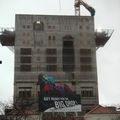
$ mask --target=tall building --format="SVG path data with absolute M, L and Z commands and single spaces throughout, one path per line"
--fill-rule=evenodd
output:
M 42 73 L 47 73 L 54 76 L 58 82 L 62 83 L 66 83 L 73 89 L 76 94 L 80 94 L 81 96 L 82 111 L 88 111 L 92 107 L 99 103 L 98 96 L 97 68 L 96 63 L 96 44 L 95 40 L 94 21 L 94 17 L 88 16 L 64 16 L 42 15 L 20 15 L 16 15 L 15 29 L 16 33 L 15 42 L 15 69 L 14 92 L 14 98 L 15 102 L 19 101 L 22 98 L 29 98 L 30 102 L 38 103 L 38 93 L 39 91 L 37 83 L 38 79 L 38 75 Z
M 8 31 L 4 30 L 0 36 L 2 46 L 14 46 L 15 56 L 15 60 L 14 83 L 14 103 L 21 103 L 21 102 L 30 104 L 32 109 L 36 111 L 39 109 L 39 97 L 40 89 L 38 84 L 38 76 L 41 74 L 47 74 L 51 75 L 55 77 L 57 83 L 66 84 L 74 91 L 74 93 L 81 96 L 82 113 L 85 113 L 95 106 L 99 104 L 98 85 L 97 74 L 96 55 L 96 51 L 99 47 L 104 46 L 110 37 L 109 31 L 96 32 L 94 26 L 94 16 L 68 16 L 46 15 L 33 15 L 17 14 L 15 20 L 15 32 L 14 34 Z

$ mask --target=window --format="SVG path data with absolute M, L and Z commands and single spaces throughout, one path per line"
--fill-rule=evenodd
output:
M 55 40 L 55 36 L 53 36 L 53 40 Z
M 52 72 L 53 71 L 57 71 L 57 65 L 47 65 L 47 69 L 46 67 L 47 71 Z
M 48 49 L 50 48 L 46 49 L 46 54 L 49 55 L 56 55 L 57 53 L 57 49 L 53 48 L 54 49 Z
M 75 58 L 71 57 L 67 56 L 69 57 L 63 57 L 63 63 L 69 64 L 70 62 L 70 64 L 74 63 L 74 59 Z
M 91 55 L 91 49 L 80 49 L 80 54 L 83 55 Z
M 19 97 L 22 98 L 30 98 L 31 96 L 31 91 L 29 90 L 27 91 L 19 91 Z
M 94 95 L 93 96 L 93 91 L 91 90 L 82 90 L 81 92 L 81 96 L 84 97 L 93 97 Z
M 74 71 L 74 65 L 69 65 L 71 64 L 67 65 L 63 65 L 63 71 L 67 72 L 65 71 L 70 72 Z
M 55 57 L 47 57 L 46 60 L 47 63 L 56 63 L 57 62 L 57 58 Z
M 31 91 L 32 87 L 19 87 L 19 97 L 22 98 L 27 98 L 31 97 Z
M 80 57 L 80 63 L 86 64 L 90 64 L 91 62 L 91 57 Z
M 94 97 L 93 88 L 94 90 L 94 88 L 90 86 L 91 87 L 81 87 L 81 96 L 84 97 Z
M 21 48 L 20 50 L 20 54 L 23 55 L 31 55 L 31 48 Z
M 72 53 L 73 55 L 74 50 L 71 48 L 66 49 L 68 48 L 64 48 L 63 51 L 64 55 L 71 56 Z
M 81 65 L 80 67 L 81 71 L 86 72 L 92 71 L 92 66 L 90 65 Z
M 20 71 L 24 72 L 28 72 L 31 71 L 31 65 L 20 65 Z
M 82 26 L 80 26 L 80 29 L 82 29 Z
M 40 21 L 35 21 L 37 22 L 34 22 L 33 26 L 33 30 L 40 31 L 44 31 L 44 23 Z
M 20 58 L 20 62 L 23 63 L 31 63 L 31 57 L 27 57 L 21 56 Z
M 48 26 L 48 29 L 51 29 L 51 26 Z
M 27 25 L 28 30 L 30 27 L 30 25 Z
M 48 39 L 51 40 L 51 36 L 49 36 Z

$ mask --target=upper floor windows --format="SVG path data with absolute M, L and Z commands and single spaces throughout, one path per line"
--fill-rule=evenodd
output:
M 31 48 L 21 48 L 20 50 L 20 54 L 23 55 L 31 55 Z
M 82 91 L 81 92 L 81 96 L 84 97 L 93 97 L 94 95 L 93 96 L 93 91 L 91 90 L 84 90 Z
M 88 55 L 91 55 L 92 52 L 91 49 L 80 49 L 80 54 L 82 55 L 86 55 L 84 56 Z
M 53 49 L 49 48 L 47 49 L 46 50 L 46 55 L 56 55 L 57 53 L 57 49 L 55 48 L 51 48 Z
M 88 72 L 92 71 L 92 65 L 81 65 L 80 68 L 81 71 L 84 72 Z
M 94 97 L 94 88 L 92 87 L 81 87 L 81 97 Z
M 46 68 L 46 70 L 50 72 L 54 72 L 57 71 L 57 65 L 47 65 Z
M 30 72 L 31 70 L 31 65 L 20 65 L 20 71 L 23 72 Z
M 30 57 L 26 56 L 28 57 L 24 56 L 26 57 L 22 56 L 20 58 L 20 62 L 23 63 L 31 63 L 31 57 Z
M 40 31 L 44 31 L 44 23 L 40 21 L 35 21 L 37 22 L 34 22 L 33 26 L 33 30 Z
M 49 24 L 48 29 L 52 29 L 50 30 L 55 29 L 55 26 L 52 26 L 50 25 Z
M 19 98 L 28 98 L 32 97 L 31 91 L 32 87 L 19 87 Z

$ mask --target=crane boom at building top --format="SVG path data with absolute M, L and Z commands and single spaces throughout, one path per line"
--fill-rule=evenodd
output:
M 75 8 L 75 14 L 76 16 L 80 16 L 80 5 L 82 5 L 90 12 L 91 16 L 94 16 L 95 14 L 95 9 L 82 0 L 75 0 L 75 6 L 74 4 Z

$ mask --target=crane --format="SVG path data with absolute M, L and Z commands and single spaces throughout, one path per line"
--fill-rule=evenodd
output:
M 76 16 L 80 16 L 80 5 L 82 5 L 90 12 L 91 16 L 94 16 L 95 14 L 95 9 L 82 0 L 75 0 L 75 5 L 74 3 L 75 9 L 75 14 Z

